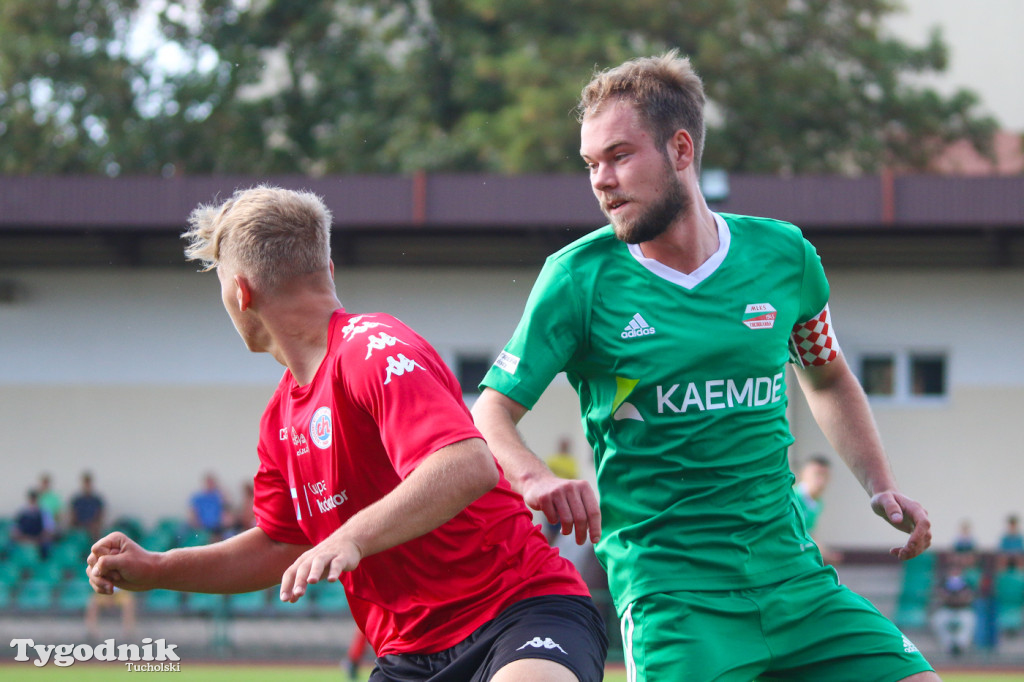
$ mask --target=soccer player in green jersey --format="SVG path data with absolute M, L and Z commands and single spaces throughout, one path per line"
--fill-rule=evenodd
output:
M 931 542 L 927 511 L 897 488 L 862 389 L 839 350 L 828 310 L 829 288 L 817 253 L 794 226 L 776 220 L 712 213 L 697 185 L 704 132 L 702 83 L 687 61 L 674 53 L 630 61 L 594 76 L 580 100 L 581 150 L 595 196 L 611 223 L 553 254 L 542 269 L 516 331 L 484 379 L 473 415 L 511 482 L 530 504 L 581 542 L 589 535 L 606 570 L 621 624 L 629 680 L 705 680 L 924 681 L 940 679 L 912 643 L 865 599 L 838 585 L 834 570 L 824 565 L 797 505 L 786 450 L 793 440 L 786 418 L 785 363 L 791 362 L 817 422 L 868 493 L 872 510 L 910 537 L 891 553 L 903 560 L 919 555 Z M 515 426 L 561 370 L 579 394 L 584 430 L 594 452 L 600 501 L 587 482 L 557 478 L 523 443 Z

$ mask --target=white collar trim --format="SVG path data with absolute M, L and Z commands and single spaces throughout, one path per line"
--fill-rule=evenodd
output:
M 718 213 L 713 213 L 718 230 L 719 248 L 704 263 L 691 273 L 686 274 L 669 267 L 658 261 L 644 256 L 639 244 L 627 244 L 629 251 L 636 261 L 655 275 L 689 290 L 695 287 L 706 279 L 717 270 L 727 256 L 731 241 L 731 233 L 725 220 Z

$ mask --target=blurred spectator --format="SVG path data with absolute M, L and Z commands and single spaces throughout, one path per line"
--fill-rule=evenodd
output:
M 83 472 L 81 478 L 81 489 L 70 500 L 70 527 L 86 530 L 92 539 L 96 540 L 101 535 L 105 503 L 103 498 L 96 493 L 93 487 L 93 480 L 90 472 Z
M 135 595 L 131 592 L 115 588 L 113 593 L 108 595 L 99 593 L 92 594 L 85 611 L 85 624 L 90 637 L 95 641 L 100 639 L 99 620 L 102 612 L 108 610 L 120 610 L 122 635 L 127 639 L 134 638 L 136 622 L 136 608 Z
M 814 531 L 819 517 L 824 507 L 823 495 L 830 481 L 831 473 L 830 461 L 822 455 L 813 455 L 807 459 L 797 474 L 794 490 L 804 518 L 807 530 L 818 545 L 825 563 L 838 564 L 842 558 L 841 553 L 827 549 L 815 536 Z
M 999 541 L 999 551 L 1002 553 L 1015 555 L 1024 553 L 1024 535 L 1022 535 L 1019 526 L 1019 518 L 1015 515 L 1011 515 L 1007 517 L 1005 530 Z
M 359 679 L 359 668 L 368 646 L 368 642 L 364 633 L 357 627 L 354 632 L 346 657 L 345 663 L 347 667 L 350 681 Z
M 192 528 L 210 533 L 213 539 L 219 539 L 230 524 L 230 515 L 227 503 L 216 478 L 212 473 L 207 473 L 204 479 L 204 487 L 192 496 L 190 502 L 190 523 Z
M 547 458 L 546 462 L 549 468 L 558 476 L 565 479 L 573 479 L 578 477 L 578 469 L 576 460 L 572 453 L 571 439 L 564 436 L 559 439 L 556 451 Z
M 48 557 L 50 544 L 54 538 L 55 526 L 53 519 L 49 512 L 41 507 L 39 503 L 39 492 L 33 489 L 28 492 L 26 505 L 17 511 L 12 532 L 12 536 L 15 541 L 33 544 L 37 546 L 41 558 L 45 559 Z
M 571 439 L 564 436 L 559 439 L 555 452 L 547 457 L 545 462 L 554 474 L 563 479 L 573 479 L 578 478 L 578 468 L 576 460 L 572 453 Z M 560 534 L 561 527 L 559 523 L 549 523 L 544 523 L 544 533 L 550 544 L 556 544 Z
M 974 552 L 977 548 L 977 544 L 973 535 L 970 521 L 965 519 L 961 521 L 958 533 L 953 542 L 953 551 L 959 553 L 969 553 Z
M 256 522 L 254 514 L 254 485 L 251 481 L 247 481 L 242 484 L 240 501 L 234 509 L 231 529 L 234 534 L 240 533 L 255 526 Z
M 961 557 L 953 554 L 948 571 L 939 589 L 939 605 L 932 617 L 932 621 L 936 636 L 943 651 L 955 657 L 959 656 L 969 649 L 973 641 L 977 621 L 977 617 L 974 609 L 975 591 L 963 574 L 963 567 Z
M 993 578 L 993 603 L 995 620 L 998 634 L 1018 635 L 1024 626 L 1024 575 L 1020 568 L 1021 557 L 1014 554 L 1006 554 L 1002 557 L 1004 564 L 998 567 Z
M 52 489 L 52 479 L 50 473 L 43 473 L 40 477 L 39 485 L 37 489 L 38 493 L 38 503 L 41 508 L 48 512 L 54 523 L 54 534 L 58 533 L 63 520 L 62 516 L 63 504 L 61 497 Z

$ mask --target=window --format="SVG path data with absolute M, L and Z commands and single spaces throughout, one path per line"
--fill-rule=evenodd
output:
M 482 379 L 493 363 L 494 357 L 478 354 L 457 354 L 455 365 L 455 373 L 464 394 L 475 394 L 479 392 L 478 387 Z
M 945 396 L 945 358 L 939 355 L 910 355 L 910 390 L 912 395 L 919 396 Z
M 941 352 L 895 351 L 863 353 L 856 364 L 860 380 L 866 394 L 873 399 L 886 399 L 901 402 L 927 401 L 946 397 L 948 393 L 947 366 L 947 355 Z
M 892 396 L 894 392 L 894 356 L 873 355 L 862 358 L 860 368 L 860 373 L 862 385 L 866 394 L 870 396 Z

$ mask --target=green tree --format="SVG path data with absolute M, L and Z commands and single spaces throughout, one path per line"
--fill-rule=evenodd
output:
M 313 173 L 442 171 L 541 172 L 578 170 L 578 126 L 571 110 L 592 69 L 675 47 L 691 57 L 703 77 L 711 103 L 705 164 L 740 172 L 873 172 L 883 165 L 920 168 L 950 140 L 967 138 L 983 150 L 996 124 L 977 114 L 977 96 L 963 90 L 947 98 L 914 83 L 914 77 L 944 71 L 948 54 L 937 32 L 925 46 L 912 47 L 883 34 L 882 21 L 898 7 L 889 0 L 691 0 L 685 3 L 642 0 L 294 0 L 5 0 L 0 6 L 0 170 L 5 172 L 208 173 Z M 140 8 L 155 14 L 158 38 L 139 46 Z

